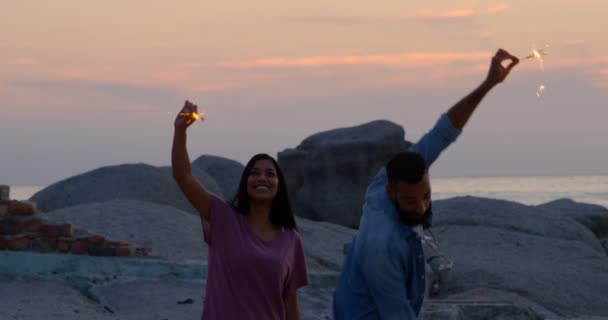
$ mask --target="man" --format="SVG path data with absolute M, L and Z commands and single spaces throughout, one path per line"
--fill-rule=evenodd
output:
M 432 216 L 430 186 L 428 169 L 444 149 L 454 142 L 472 114 L 485 95 L 496 85 L 504 80 L 519 60 L 501 48 L 492 59 L 487 77 L 480 86 L 442 115 L 434 127 L 416 144 L 409 151 L 398 154 L 378 173 L 369 186 L 365 198 L 360 226 L 357 234 L 349 246 L 342 272 L 339 279 L 334 298 L 334 320 L 356 320 L 369 319 L 396 320 L 415 319 L 421 308 L 425 291 L 425 261 L 421 242 L 423 229 L 430 226 Z M 502 61 L 512 60 L 507 67 L 502 66 Z

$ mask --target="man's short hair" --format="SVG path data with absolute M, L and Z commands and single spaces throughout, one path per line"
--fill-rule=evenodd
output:
M 386 169 L 389 183 L 395 184 L 399 181 L 411 184 L 419 183 L 427 172 L 426 162 L 420 154 L 409 151 L 404 152 L 401 152 L 394 156 L 388 163 Z

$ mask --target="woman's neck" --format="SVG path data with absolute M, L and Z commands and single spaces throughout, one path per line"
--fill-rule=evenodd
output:
M 272 202 L 252 202 L 247 215 L 247 219 L 249 223 L 253 226 L 258 227 L 263 227 L 265 229 L 272 225 L 270 218 L 270 214 L 272 207 Z

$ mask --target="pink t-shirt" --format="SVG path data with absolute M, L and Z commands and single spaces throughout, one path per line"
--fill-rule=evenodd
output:
M 245 216 L 238 213 L 232 207 L 213 194 L 210 212 L 210 224 L 203 220 L 204 235 L 209 248 L 208 263 L 208 270 L 204 308 L 202 319 L 207 320 L 224 319 L 262 319 L 266 320 L 285 319 L 284 297 L 295 292 L 298 288 L 308 284 L 308 277 L 302 245 L 298 233 L 285 228 L 277 237 L 269 241 L 263 240 L 256 235 L 246 221 Z

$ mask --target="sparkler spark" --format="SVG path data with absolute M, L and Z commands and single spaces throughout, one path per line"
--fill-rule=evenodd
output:
M 204 120 L 203 113 L 200 114 L 196 112 L 180 112 L 179 115 L 184 117 L 188 117 L 190 122 L 193 121 L 199 120 L 203 121 Z
M 533 49 L 531 53 L 523 59 L 526 59 L 524 60 L 531 59 L 538 60 L 541 70 L 544 71 L 544 56 L 548 55 L 547 54 L 547 52 L 543 49 Z
M 538 49 L 533 49 L 533 51 L 524 59 L 536 59 L 543 60 L 543 57 L 547 55 L 547 53 L 542 49 L 536 50 Z
M 541 84 L 538 89 L 536 94 L 537 96 L 538 97 L 539 97 L 544 93 L 545 89 L 545 88 L 544 84 Z
M 546 49 L 533 49 L 531 53 L 523 59 L 525 60 L 530 59 L 537 60 L 539 64 L 541 71 L 544 72 L 544 57 L 549 54 L 544 50 Z M 545 90 L 545 85 L 541 83 L 536 92 L 537 97 L 541 97 Z M 546 48 L 549 46 L 547 45 L 544 47 Z

